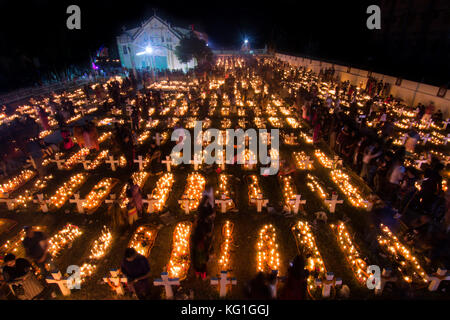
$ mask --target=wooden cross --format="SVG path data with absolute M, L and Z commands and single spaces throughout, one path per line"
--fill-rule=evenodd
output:
M 290 135 L 285 137 L 286 143 L 289 144 L 294 144 L 297 142 L 295 141 L 297 137 L 293 134 L 295 133 L 291 133 Z
M 160 199 L 153 198 L 152 194 L 147 194 L 147 199 L 143 199 L 142 202 L 146 204 L 148 204 L 147 212 L 149 213 L 153 213 L 154 211 L 153 204 L 158 202 L 159 200 Z
M 63 277 L 60 271 L 56 271 L 58 272 L 52 272 L 51 274 L 51 278 L 50 276 L 46 278 L 46 282 L 48 283 L 52 283 L 57 284 L 61 292 L 64 296 L 68 296 L 72 293 L 68 285 L 68 279 L 64 278 Z
M 266 207 L 268 202 L 268 199 L 263 199 L 263 196 L 260 192 L 255 200 L 254 198 L 252 199 L 251 200 L 252 203 L 256 203 L 257 207 L 257 211 L 259 214 L 262 210 L 262 207 Z
M 215 203 L 219 205 L 221 208 L 221 213 L 225 213 L 227 209 L 227 205 L 228 203 L 232 203 L 232 199 L 228 198 L 227 197 L 225 194 L 222 194 L 220 200 L 215 200 Z
M 301 196 L 302 195 L 298 194 L 294 196 L 296 197 L 292 199 L 289 199 L 289 204 L 294 212 L 294 214 L 297 214 L 299 209 L 300 204 L 305 204 L 306 202 L 306 200 L 301 200 Z
M 306 158 L 301 160 L 299 160 L 299 163 L 303 164 L 305 167 L 306 168 L 310 168 L 308 167 L 314 163 L 314 161 L 312 160 L 310 160 L 310 156 L 306 156 Z
M 332 287 L 334 287 L 338 285 L 342 285 L 342 279 L 338 278 L 335 278 L 333 273 L 331 272 L 327 272 L 325 278 L 326 279 L 315 279 L 315 283 L 317 287 L 322 287 L 322 297 L 326 297 L 324 298 L 330 297 L 331 286 Z
M 117 202 L 119 200 L 116 198 L 116 194 L 110 194 L 110 199 L 105 199 L 105 203 L 110 204 Z
M 51 200 L 50 199 L 46 200 L 45 201 L 44 197 L 42 193 L 41 194 L 37 194 L 37 199 L 33 199 L 33 203 L 38 203 L 40 206 L 42 212 L 48 212 L 48 204 L 51 204 Z
M 160 146 L 161 144 L 161 142 L 162 138 L 160 133 L 158 132 L 156 132 L 154 137 L 151 139 L 155 140 L 157 146 Z
M 446 129 L 448 124 L 450 123 L 450 119 L 448 118 L 444 121 L 443 122 L 444 126 L 443 129 L 445 130 Z
M 343 204 L 343 200 L 338 200 L 338 196 L 335 192 L 334 194 L 333 192 L 332 197 L 329 201 L 328 199 L 324 201 L 325 203 L 325 204 L 329 205 L 329 209 L 331 213 L 333 213 L 335 212 L 336 204 Z
M 84 170 L 88 170 L 89 166 L 88 168 L 89 164 L 93 161 L 89 160 L 86 160 L 84 156 L 82 156 L 80 161 L 83 165 Z
M 124 295 L 124 289 L 122 283 L 127 283 L 127 278 L 122 276 L 121 278 L 120 273 L 120 271 L 116 269 L 111 269 L 110 272 L 111 276 L 109 277 L 105 277 L 104 276 L 103 281 L 109 284 L 112 283 L 114 286 L 114 291 L 119 295 Z
M 375 294 L 378 295 L 382 294 L 383 291 L 386 284 L 386 283 L 391 282 L 396 282 L 398 277 L 392 276 L 392 270 L 388 268 L 387 269 L 383 269 L 380 280 L 380 286 L 379 288 L 375 288 Z
M 145 161 L 141 155 L 139 155 L 137 161 L 135 158 L 134 163 L 138 163 L 139 165 L 139 171 L 143 171 L 144 170 L 146 161 Z
M 418 163 L 418 168 L 421 169 L 421 165 L 424 163 L 427 163 L 428 161 L 429 160 L 425 159 L 423 157 L 420 159 L 414 161 L 417 163 Z
M 173 164 L 173 163 L 170 156 L 166 156 L 166 160 L 161 161 L 161 162 L 166 164 L 167 170 L 167 172 L 171 172 L 171 164 Z
M 112 165 L 111 166 L 112 171 L 116 171 L 116 164 L 117 166 L 120 162 L 119 160 L 115 160 L 113 156 L 110 155 L 109 158 L 110 159 L 105 161 L 105 163 Z
M 436 273 L 431 275 L 427 275 L 427 280 L 430 281 L 431 281 L 429 286 L 428 289 L 430 291 L 436 291 L 438 288 L 441 282 L 442 281 L 446 281 L 450 280 L 450 274 L 446 272 L 448 271 L 445 269 L 438 268 L 437 272 Z
M 445 137 L 444 137 L 443 141 L 444 139 L 444 145 L 447 145 L 448 141 L 449 139 L 450 141 L 450 134 L 449 134 Z
M 84 199 L 80 199 L 80 197 L 79 193 L 75 193 L 77 194 L 74 194 L 74 199 L 69 199 L 69 202 L 72 203 L 76 203 L 77 205 L 77 209 L 79 213 L 83 214 L 84 212 L 84 210 L 83 205 L 86 200 Z
M 220 277 L 220 281 L 217 277 L 211 278 L 210 283 L 212 285 L 217 285 L 219 289 L 219 293 L 220 297 L 224 297 L 226 296 L 228 287 L 232 288 L 232 285 L 237 285 L 237 281 L 236 278 L 234 278 L 228 277 L 228 271 L 221 271 Z
M 37 168 L 36 164 L 32 156 L 30 156 L 29 159 L 26 160 L 26 162 L 31 164 L 32 165 L 34 169 L 38 169 Z
M 63 170 L 64 168 L 64 166 L 62 164 L 66 161 L 62 159 L 61 160 L 59 154 L 55 154 L 55 159 L 51 160 L 51 161 L 56 163 L 59 170 Z
M 422 140 L 424 141 L 424 145 L 431 139 L 430 136 L 430 135 L 428 132 L 426 135 L 422 136 Z
M 153 283 L 156 286 L 164 286 L 165 289 L 166 299 L 173 299 L 173 292 L 172 287 L 173 285 L 177 286 L 181 285 L 180 284 L 179 278 L 169 278 L 167 272 L 163 272 L 160 279 L 155 279 Z
M 2 202 L 7 204 L 8 211 L 9 210 L 11 211 L 14 210 L 14 205 L 12 204 L 17 202 L 17 200 L 15 199 L 5 198 L 7 199 L 0 199 L 0 203 Z
M 178 201 L 179 204 L 183 204 L 182 205 L 184 209 L 185 214 L 189 214 L 190 210 L 189 206 L 191 202 L 194 202 L 195 200 L 196 199 L 191 199 L 185 198 L 183 199 Z

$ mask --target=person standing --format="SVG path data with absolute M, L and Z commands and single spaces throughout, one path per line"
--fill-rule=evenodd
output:
M 124 258 L 121 265 L 121 270 L 123 274 L 127 277 L 127 281 L 128 285 L 136 294 L 139 300 L 145 300 L 148 296 L 150 292 L 151 288 L 149 281 L 150 273 L 150 268 L 149 263 L 146 257 L 136 252 L 135 248 L 126 248 Z
M 51 259 L 52 259 L 51 255 L 48 250 L 49 246 L 48 240 L 46 236 L 43 232 L 39 231 L 35 231 L 32 227 L 28 226 L 24 227 L 25 235 L 24 239 L 22 242 L 24 248 L 26 252 L 26 256 L 34 261 L 41 271 L 42 274 L 45 275 L 50 271 L 53 265 Z

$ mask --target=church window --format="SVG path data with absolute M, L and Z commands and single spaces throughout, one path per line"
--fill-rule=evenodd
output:
M 127 46 L 124 45 L 123 48 L 123 53 L 126 55 L 128 53 Z

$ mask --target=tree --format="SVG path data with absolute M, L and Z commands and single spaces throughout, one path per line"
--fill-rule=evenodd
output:
M 206 44 L 204 40 L 200 39 L 191 31 L 188 36 L 183 37 L 180 41 L 179 45 L 175 47 L 175 54 L 180 62 L 187 63 L 195 58 L 199 65 L 206 63 L 211 62 L 213 58 L 213 54 L 210 48 Z

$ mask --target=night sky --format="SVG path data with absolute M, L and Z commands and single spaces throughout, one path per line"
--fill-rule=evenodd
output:
M 208 33 L 211 49 L 239 48 L 244 38 L 248 38 L 254 48 L 263 48 L 265 44 L 275 44 L 279 52 L 307 55 L 382 71 L 391 66 L 400 68 L 390 73 L 401 72 L 400 65 L 375 60 L 368 47 L 371 31 L 366 28 L 366 9 L 369 4 L 377 4 L 377 1 L 334 1 L 330 3 L 316 0 L 306 1 L 301 0 L 264 2 L 260 1 L 145 1 L 125 0 L 121 1 L 101 0 L 89 1 L 81 0 L 27 0 L 25 5 L 22 1 L 1 0 L 0 5 L 0 69 L 17 64 L 25 71 L 33 58 L 38 57 L 41 69 L 58 69 L 74 63 L 89 63 L 89 58 L 102 44 L 112 49 L 115 44 L 115 38 L 121 31 L 122 26 L 133 27 L 144 21 L 152 15 L 154 7 L 158 15 L 177 26 L 189 28 L 192 23 L 195 29 Z M 66 8 L 73 3 L 81 7 L 82 30 L 67 30 L 66 25 Z

